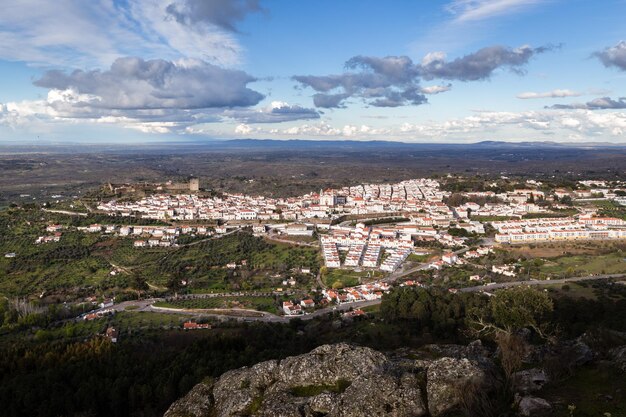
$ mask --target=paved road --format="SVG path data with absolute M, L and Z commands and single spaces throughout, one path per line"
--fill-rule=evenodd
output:
M 288 323 L 292 318 L 297 318 L 306 321 L 328 314 L 335 311 L 340 312 L 344 312 L 351 309 L 362 308 L 379 304 L 381 300 L 371 300 L 343 304 L 318 310 L 308 314 L 296 316 L 280 316 L 265 312 L 257 312 L 258 315 L 241 316 L 246 311 L 234 309 L 228 310 L 224 309 L 222 314 L 213 314 L 209 312 L 191 311 L 164 310 L 151 306 L 151 305 L 139 311 L 150 311 L 171 314 L 179 314 L 214 318 L 221 319 L 233 319 L 238 321 L 255 322 L 265 322 Z M 234 314 L 229 316 L 229 312 Z
M 599 280 L 615 278 L 621 278 L 626 277 L 626 274 L 604 274 L 606 275 L 584 276 L 558 279 L 544 280 L 534 280 L 518 281 L 470 287 L 459 289 L 462 292 L 473 292 L 488 291 L 497 289 L 508 288 L 519 286 L 545 286 L 555 284 L 562 284 L 572 282 L 595 280 Z
M 313 242 L 294 241 L 287 239 L 281 239 L 279 234 L 275 232 L 271 231 L 269 233 L 263 236 L 264 237 L 269 240 L 292 245 L 299 246 L 305 246 L 310 247 L 319 248 L 319 245 L 317 241 Z
M 153 303 L 164 300 L 160 298 L 153 298 L 153 299 L 126 301 L 105 309 L 99 309 L 94 311 L 110 310 L 114 310 L 118 312 L 123 311 L 130 307 L 134 312 L 157 312 L 161 313 L 203 317 L 210 317 L 223 320 L 230 319 L 241 321 L 288 322 L 293 318 L 296 317 L 302 320 L 310 320 L 335 311 L 342 312 L 351 309 L 361 308 L 380 304 L 381 300 L 360 301 L 333 306 L 318 310 L 306 315 L 289 317 L 276 315 L 265 312 L 258 312 L 259 316 L 242 316 L 246 311 L 234 309 L 223 309 L 221 314 L 213 314 L 209 312 L 177 310 L 178 309 L 165 310 L 153 307 Z M 471 287 L 459 289 L 460 292 L 474 292 L 489 291 L 505 288 L 510 288 L 518 286 L 545 286 L 555 284 L 561 284 L 572 282 L 609 279 L 614 278 L 625 278 L 626 274 L 605 274 L 607 275 L 585 276 L 548 280 L 532 280 L 518 281 Z M 237 315 L 228 315 L 229 312 Z
M 389 275 L 382 280 L 386 282 L 392 283 L 398 280 L 398 279 L 422 270 L 428 269 L 430 264 L 431 263 L 423 263 L 418 266 L 407 270 L 399 269 Z M 463 253 L 469 250 L 469 246 L 452 252 L 458 255 Z
M 87 215 L 87 213 L 81 212 L 76 212 L 63 210 L 43 209 L 42 208 L 43 211 L 53 213 L 64 214 L 72 216 L 77 216 L 86 217 Z

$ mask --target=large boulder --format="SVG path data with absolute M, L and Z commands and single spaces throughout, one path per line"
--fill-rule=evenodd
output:
M 527 393 L 535 392 L 541 389 L 548 381 L 548 377 L 543 369 L 535 368 L 524 370 L 513 373 L 512 377 L 513 385 L 513 389 L 518 392 Z
M 357 378 L 338 399 L 329 416 L 344 417 L 377 416 L 404 417 L 421 416 L 427 413 L 426 407 L 422 399 L 422 392 L 418 378 L 415 374 L 406 373 L 399 376 L 388 374 L 376 374 Z
M 479 361 L 462 358 L 447 357 L 434 360 L 417 361 L 406 358 L 396 358 L 392 360 L 383 354 L 372 349 L 343 344 L 321 346 L 306 354 L 287 358 L 280 361 L 269 361 L 227 372 L 212 384 L 199 384 L 187 396 L 173 404 L 167 412 L 165 417 L 227 417 L 254 416 L 277 417 L 346 417 L 379 416 L 404 417 L 438 416 L 459 406 L 461 400 L 459 395 L 466 383 L 473 383 L 480 387 L 487 386 L 485 369 Z
M 225 417 L 249 413 L 258 407 L 264 395 L 266 389 L 276 380 L 278 372 L 278 361 L 267 361 L 255 365 L 250 368 L 243 368 L 227 372 L 221 376 L 215 384 L 213 389 L 214 407 L 216 411 L 216 417 Z
M 526 396 L 521 398 L 518 407 L 518 414 L 521 416 L 528 417 L 532 416 L 533 417 L 547 416 L 551 413 L 552 407 L 550 403 L 544 399 L 537 397 L 530 396 Z
M 626 345 L 619 347 L 609 350 L 609 357 L 613 362 L 621 371 L 626 372 Z
M 209 415 L 214 405 L 212 393 L 213 384 L 203 382 L 196 385 L 192 389 L 187 395 L 173 403 L 163 417 L 203 417 Z
M 286 387 L 325 384 L 333 384 L 341 380 L 347 380 L 351 381 L 361 375 L 370 374 L 380 369 L 387 361 L 385 355 L 372 349 L 352 346 L 344 343 L 333 345 L 323 345 L 304 355 L 286 358 L 280 362 L 278 373 L 278 381 L 273 388 L 280 389 Z
M 427 385 L 426 389 L 430 414 L 434 417 L 439 416 L 459 407 L 464 399 L 461 396 L 465 388 L 471 385 L 483 389 L 488 389 L 488 379 L 487 374 L 484 369 L 479 366 L 478 363 L 465 358 L 461 359 L 446 357 L 434 361 L 428 366 L 427 373 Z
M 585 343 L 579 340 L 578 340 L 570 346 L 570 350 L 572 357 L 573 363 L 577 366 L 581 366 L 586 364 L 590 362 L 594 359 L 594 354 L 590 347 Z

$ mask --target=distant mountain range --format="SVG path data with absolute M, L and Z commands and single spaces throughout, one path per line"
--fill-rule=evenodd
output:
M 484 141 L 472 143 L 418 143 L 394 141 L 383 141 L 379 140 L 375 141 L 339 140 L 301 140 L 297 139 L 287 140 L 259 139 L 234 139 L 225 141 L 220 143 L 234 146 L 249 147 L 280 147 L 284 148 L 301 147 L 327 147 L 331 146 L 350 147 L 402 147 L 425 148 L 467 147 L 500 148 L 528 148 L 549 147 L 594 148 L 617 147 L 626 147 L 626 143 L 594 142 L 564 142 L 542 141 L 509 142 L 505 141 Z
M 265 150 L 334 149 L 348 151 L 357 151 L 367 149 L 379 149 L 394 150 L 403 149 L 416 151 L 425 150 L 451 149 L 458 150 L 466 149 L 471 150 L 492 149 L 496 150 L 517 149 L 521 150 L 566 148 L 575 149 L 581 149 L 626 148 L 626 143 L 594 142 L 569 142 L 565 143 L 548 141 L 530 141 L 518 142 L 496 141 L 484 141 L 473 143 L 417 143 L 393 141 L 323 140 L 292 139 L 288 140 L 262 139 L 234 139 L 230 140 L 198 139 L 194 140 L 144 143 L 88 143 L 52 142 L 34 143 L 0 142 L 0 154 L 37 153 L 115 153 L 121 151 L 133 152 L 184 153 L 192 151 L 208 151 L 251 150 Z

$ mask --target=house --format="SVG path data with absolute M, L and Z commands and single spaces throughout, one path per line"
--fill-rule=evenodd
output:
M 256 225 L 252 227 L 253 234 L 258 235 L 260 235 L 265 234 L 266 230 L 265 226 L 263 225 Z
M 352 318 L 365 316 L 366 314 L 363 310 L 359 309 L 357 309 L 343 313 L 342 317 L 347 318 Z
M 303 313 L 301 305 L 297 304 L 293 304 L 293 303 L 289 301 L 285 301 L 284 303 L 283 301 L 283 311 L 285 315 L 298 315 Z
M 315 307 L 315 302 L 311 299 L 304 299 L 306 300 L 301 300 L 300 305 L 304 308 L 311 308 Z
M 148 245 L 147 241 L 141 240 L 135 240 L 133 244 L 134 247 L 144 247 Z
M 442 261 L 447 264 L 452 265 L 457 263 L 459 259 L 457 255 L 455 253 L 451 252 L 442 255 Z
M 53 224 L 46 227 L 46 231 L 49 232 L 57 232 L 61 230 L 62 230 L 63 226 L 57 224 Z
M 118 226 L 116 225 L 106 225 L 105 228 L 105 232 L 108 233 L 114 233 L 118 228 Z
M 114 304 L 114 300 L 112 299 L 104 299 L 103 302 L 102 302 L 99 304 L 100 308 L 108 308 L 113 306 Z
M 331 302 L 337 299 L 338 295 L 336 291 L 330 290 L 325 292 L 324 294 L 327 300 Z
M 236 214 L 236 220 L 255 220 L 257 217 L 257 212 L 254 211 L 249 209 L 240 209 Z
M 9 252 L 11 253 L 7 253 L 3 256 L 5 256 L 5 258 L 14 258 L 16 257 L 16 253 L 14 252 Z
M 211 329 L 211 325 L 207 323 L 197 323 L 190 320 L 183 323 L 183 329 L 186 330 L 208 329 Z
M 511 277 L 513 277 L 516 275 L 514 271 L 514 266 L 510 265 L 505 265 L 499 266 L 493 265 L 492 268 L 492 272 L 503 275 Z
M 291 224 L 287 224 L 282 232 L 290 236 L 312 236 L 313 230 L 308 229 L 307 225 L 300 223 L 295 223 Z
M 432 269 L 438 270 L 442 269 L 444 262 L 440 260 L 441 261 L 435 261 L 430 264 L 429 263 L 429 268 Z

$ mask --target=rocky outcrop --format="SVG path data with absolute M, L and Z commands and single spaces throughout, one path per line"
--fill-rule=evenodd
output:
M 488 371 L 483 364 L 488 359 L 475 360 L 464 357 L 443 357 L 436 359 L 391 359 L 385 355 L 372 349 L 343 344 L 321 346 L 306 354 L 277 361 L 267 361 L 248 368 L 242 368 L 225 373 L 213 384 L 207 383 L 199 384 L 185 397 L 174 403 L 166 413 L 165 417 L 210 417 L 251 416 L 286 417 L 354 417 L 369 416 L 416 417 L 431 415 L 437 417 L 459 407 L 461 401 L 460 394 L 465 384 L 471 383 L 487 389 Z M 472 357 L 479 348 L 475 346 L 470 348 Z
M 427 394 L 429 410 L 433 417 L 442 415 L 457 407 L 460 401 L 461 391 L 470 384 L 484 389 L 488 389 L 488 379 L 484 369 L 480 368 L 476 362 L 473 362 L 466 358 L 459 359 L 446 357 L 437 360 L 431 363 L 427 369 Z
M 518 414 L 521 416 L 527 417 L 534 416 L 532 417 L 548 416 L 553 408 L 550 403 L 544 399 L 537 397 L 527 396 L 522 398 L 519 402 L 518 409 Z
M 524 370 L 513 373 L 512 378 L 513 388 L 516 392 L 527 393 L 535 392 L 541 389 L 549 381 L 546 373 L 543 369 L 535 368 Z
M 198 384 L 183 398 L 178 400 L 171 405 L 167 413 L 173 416 L 188 417 L 201 417 L 209 415 L 214 405 L 212 391 L 213 385 L 210 383 L 203 382 Z
M 609 350 L 609 356 L 613 362 L 622 372 L 626 373 L 626 345 Z

